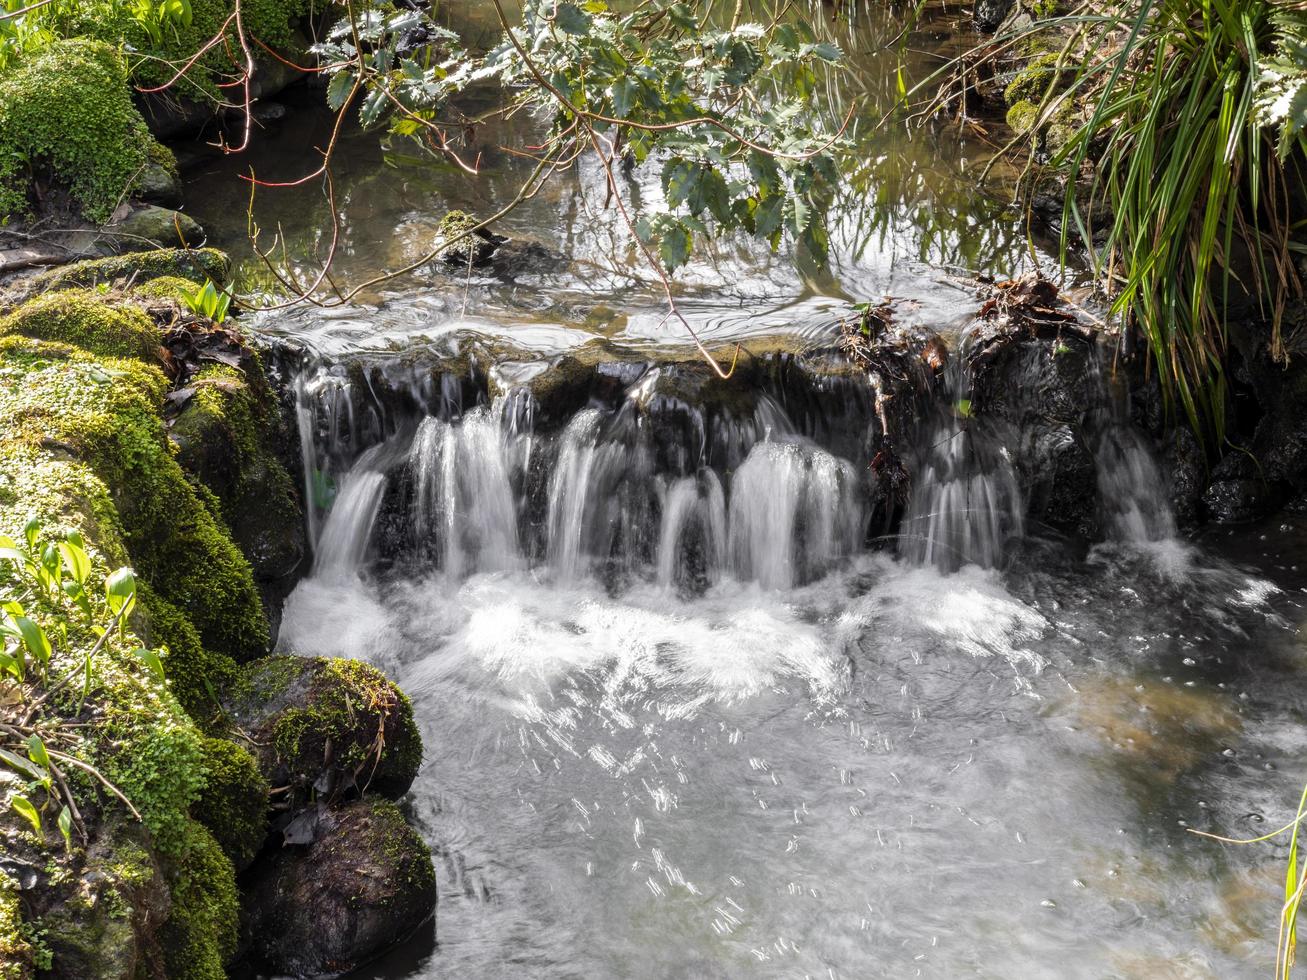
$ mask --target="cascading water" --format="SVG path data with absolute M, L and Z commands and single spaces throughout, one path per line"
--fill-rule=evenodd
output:
M 361 570 L 385 487 L 385 475 L 377 466 L 386 447 L 379 445 L 366 451 L 342 481 L 331 510 L 323 527 L 316 551 L 313 572 L 314 576 L 336 582 L 347 581 Z
M 757 444 L 733 478 L 729 515 L 729 551 L 733 569 L 741 579 L 755 579 L 765 588 L 786 589 L 825 574 L 834 562 L 860 545 L 861 509 L 856 491 L 857 481 L 852 465 L 820 450 L 797 443 L 764 442 Z
M 428 416 L 419 426 L 408 457 L 415 476 L 415 498 L 411 520 L 420 545 L 434 538 L 447 575 L 457 578 L 477 571 L 501 571 L 515 567 L 521 560 L 517 532 L 517 518 L 509 471 L 509 445 L 499 423 L 500 413 L 483 407 L 472 410 L 459 424 L 449 424 Z
M 441 942 L 375 966 L 387 980 L 448 975 L 606 978 L 612 976 L 953 976 L 976 972 L 976 948 L 994 975 L 1043 976 L 1044 953 L 1068 936 L 1060 910 L 1113 935 L 1119 948 L 1177 954 L 1164 904 L 1130 894 L 1124 930 L 1117 888 L 1155 849 L 1117 831 L 1138 822 L 1137 803 L 1102 775 L 1112 765 L 1150 773 L 1209 753 L 1225 771 L 1238 761 L 1219 752 L 1240 737 L 1190 661 L 1235 644 L 1265 644 L 1267 632 L 1239 633 L 1272 589 L 1225 570 L 1201 579 L 1215 613 L 1195 630 L 1189 603 L 1142 607 L 1119 579 L 1138 564 L 1115 562 L 1112 577 L 1036 567 L 1004 545 L 1022 529 L 1021 495 L 1001 438 L 957 407 L 920 444 L 899 561 L 862 550 L 867 479 L 859 466 L 798 435 L 777 402 L 763 398 L 745 413 L 686 419 L 694 408 L 619 395 L 551 415 L 521 389 L 492 404 L 454 404 L 450 390 L 373 407 L 377 393 L 338 374 L 306 384 L 305 461 L 336 488 L 320 530 L 314 572 L 286 602 L 281 649 L 367 658 L 386 667 L 409 694 L 431 758 L 405 804 L 439 856 Z M 1122 541 L 1165 537 L 1173 525 L 1156 503 L 1156 471 L 1143 443 L 1125 427 L 1104 425 L 1098 456 L 1107 523 Z M 955 912 L 974 903 L 975 867 L 1001 899 L 976 924 Z M 1084 976 L 1152 974 L 1092 956 Z M 1221 900 L 1207 865 L 1179 883 Z M 1137 738 L 1140 690 L 1149 691 L 1150 738 Z M 1067 843 L 1064 827 L 1075 820 L 1087 840 Z M 1186 686 L 1154 681 L 1157 669 L 1185 678 Z M 1151 662 L 1183 635 L 1172 662 Z M 608 375 L 636 385 L 636 369 Z M 684 431 L 683 454 L 664 451 Z M 1100 662 L 1123 675 L 1103 682 Z
M 717 581 L 726 564 L 727 550 L 727 526 L 725 498 L 720 481 L 712 470 L 705 468 L 695 475 L 680 478 L 671 482 L 664 493 L 659 537 L 657 581 L 665 590 L 677 585 L 708 585 Z
M 1152 454 L 1137 431 L 1125 425 L 1111 425 L 1102 433 L 1096 455 L 1099 496 L 1108 534 L 1113 540 L 1138 545 L 1175 539 L 1177 532 L 1175 518 L 1165 492 L 1166 484 Z
M 911 493 L 899 533 L 899 554 L 909 561 L 949 572 L 971 563 L 990 569 L 1002 563 L 1007 542 L 1021 537 L 1024 531 L 1025 505 L 1007 448 L 971 414 L 970 389 L 964 353 L 952 359 L 946 388 L 951 404 L 938 413 L 939 419 L 920 448 Z

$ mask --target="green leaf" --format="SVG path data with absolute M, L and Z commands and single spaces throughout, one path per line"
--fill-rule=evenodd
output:
M 379 120 L 387 104 L 385 89 L 378 88 L 370 91 L 363 103 L 360 113 L 360 121 L 363 128 L 370 128 Z
M 589 34 L 593 25 L 593 18 L 584 12 L 576 5 L 572 3 L 563 3 L 558 6 L 555 20 L 555 24 L 566 33 L 575 36 L 584 36 Z
M 659 245 L 659 254 L 668 272 L 673 272 L 688 261 L 691 249 L 691 237 L 687 228 L 679 222 L 671 222 L 664 227 L 661 234 Z
M 76 542 L 69 538 L 59 544 L 58 548 L 64 565 L 73 581 L 79 585 L 85 582 L 90 573 L 91 567 L 90 559 L 80 543 L 80 538 Z
M 609 90 L 613 103 L 613 110 L 616 117 L 624 119 L 628 118 L 637 96 L 639 89 L 638 83 L 629 77 L 623 76 L 615 81 Z
M 37 623 L 26 617 L 13 617 L 13 623 L 21 635 L 23 644 L 31 655 L 43 664 L 48 662 L 51 652 L 51 646 L 44 632 Z
M 47 770 L 51 768 L 50 758 L 42 740 L 39 736 L 34 733 L 28 739 L 26 744 L 29 760 Z
M 134 606 L 136 590 L 134 574 L 130 568 L 123 567 L 117 570 L 108 577 L 105 587 L 106 599 L 110 612 L 116 616 L 120 613 L 125 618 Z
M 958 400 L 954 406 L 955 412 L 958 417 L 966 419 L 972 417 L 972 403 L 970 399 L 963 398 Z
M 161 659 L 157 651 L 146 648 L 138 648 L 132 652 L 137 658 L 141 660 L 156 678 L 162 683 L 166 683 L 166 673 Z
M 15 796 L 11 802 L 12 809 L 29 821 L 36 832 L 41 834 L 41 821 L 39 812 L 33 804 L 25 797 Z
M 62 807 L 58 817 L 58 826 L 65 842 L 66 850 L 71 851 L 72 845 L 71 839 L 72 817 L 69 807 L 66 805 Z
M 50 777 L 47 771 L 26 758 L 6 749 L 0 749 L 0 759 L 16 771 L 39 783 L 46 783 Z
M 786 199 L 784 195 L 774 195 L 765 198 L 760 202 L 754 214 L 755 233 L 760 239 L 769 240 L 781 229 Z

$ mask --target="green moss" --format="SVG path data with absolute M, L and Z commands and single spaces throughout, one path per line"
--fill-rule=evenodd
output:
M 142 283 L 133 287 L 131 291 L 133 296 L 146 301 L 173 301 L 180 304 L 184 295 L 194 292 L 197 286 L 192 280 L 176 276 L 166 275 Z
M 189 824 L 187 852 L 177 862 L 171 876 L 172 910 L 161 931 L 168 980 L 226 980 L 225 966 L 236 951 L 239 922 L 239 903 L 232 864 L 210 832 L 197 822 Z
M 169 429 L 181 465 L 215 493 L 220 513 L 261 580 L 277 580 L 292 572 L 303 558 L 303 520 L 295 484 L 273 450 L 271 436 L 280 424 L 277 406 L 254 357 L 254 367 L 244 372 L 226 365 L 205 365 L 189 383 L 195 393 Z
M 403 875 L 394 891 L 396 900 L 427 893 L 435 889 L 435 876 L 430 849 L 422 838 L 407 823 L 400 808 L 391 801 L 376 797 L 366 797 L 365 801 L 370 810 L 370 819 L 364 841 L 359 842 L 359 851 L 363 853 L 379 853 L 385 856 L 387 865 Z
M 190 717 L 205 731 L 215 730 L 223 725 L 217 695 L 239 675 L 237 665 L 230 656 L 206 649 L 190 620 L 173 604 L 160 596 L 146 582 L 138 582 L 138 630 L 144 643 L 152 648 L 165 648 L 161 658 L 170 688 Z
M 305 776 L 327 756 L 326 748 L 329 743 L 339 766 L 360 772 L 360 782 L 383 794 L 410 785 L 422 761 L 422 743 L 412 715 L 411 701 L 385 675 L 370 665 L 357 660 L 331 659 L 312 683 L 306 707 L 288 709 L 277 721 L 273 734 L 278 753 L 285 759 L 303 760 Z M 386 750 L 378 764 L 371 753 L 375 730 L 359 729 L 359 713 L 389 718 L 396 730 L 386 738 Z
M 268 833 L 267 807 L 269 787 L 252 755 L 236 743 L 222 738 L 209 738 L 204 741 L 204 760 L 205 782 L 200 798 L 194 810 L 198 819 L 208 828 L 232 864 L 239 869 L 247 867 L 262 845 Z
M 42 295 L 26 303 L 15 312 L 0 319 L 0 335 L 19 334 L 36 339 L 57 341 L 75 346 L 94 354 L 113 357 L 134 358 L 154 362 L 158 360 L 162 340 L 159 329 L 147 315 L 135 306 L 111 306 L 104 297 L 91 292 L 78 290 Z
M 113 46 L 80 39 L 56 41 L 18 64 L 0 80 L 0 218 L 27 212 L 30 174 L 46 168 L 71 195 L 91 221 L 106 222 L 119 201 L 126 197 L 148 161 L 148 148 L 153 140 L 131 99 L 125 62 Z
M 1011 106 L 1007 112 L 1006 119 L 1008 125 L 1015 133 L 1024 134 L 1029 132 L 1035 127 L 1039 114 L 1039 108 L 1028 100 L 1022 100 Z
M 1003 92 L 1005 101 L 1009 106 L 1014 106 L 1023 101 L 1038 105 L 1051 90 L 1055 93 L 1072 80 L 1073 72 L 1065 64 L 1059 72 L 1056 67 L 1059 57 L 1057 53 L 1049 52 L 1034 57 L 1019 71 Z
M 230 261 L 223 252 L 211 248 L 191 249 L 171 248 L 145 251 L 80 262 L 46 271 L 24 281 L 23 286 L 28 296 L 55 290 L 79 287 L 88 288 L 101 284 L 131 281 L 136 286 L 165 277 L 175 277 L 202 285 L 207 278 L 219 284 L 225 283 L 230 275 Z
M 259 660 L 247 667 L 242 682 L 231 690 L 232 715 L 261 743 L 265 773 L 278 783 L 285 781 L 302 788 L 312 785 L 327 767 L 355 777 L 358 784 L 386 796 L 399 796 L 409 788 L 422 762 L 422 745 L 409 699 L 377 669 L 361 661 L 277 655 Z M 378 760 L 376 750 L 379 732 L 384 748 Z
M 268 643 L 267 625 L 248 564 L 233 545 L 213 511 L 204 488 L 193 488 L 170 452 L 159 411 L 167 384 L 161 370 L 141 363 L 107 358 L 97 361 L 68 347 L 14 337 L 0 338 L 0 363 L 19 374 L 0 379 L 0 427 L 31 443 L 55 443 L 86 462 L 111 489 L 136 567 L 155 591 L 179 607 L 193 623 L 206 647 L 242 660 L 260 654 Z
M 109 0 L 103 3 L 59 4 L 43 18 L 46 24 L 61 36 L 88 36 L 119 46 L 126 45 L 133 53 L 131 72 L 134 81 L 161 85 L 171 79 L 175 71 L 173 65 L 189 58 L 222 29 L 234 7 L 229 0 L 189 0 L 187 21 L 171 20 L 156 37 L 146 31 L 129 0 Z M 240 6 L 246 32 L 271 47 L 291 48 L 293 39 L 293 23 L 312 9 L 309 0 L 247 0 Z M 194 69 L 174 86 L 171 94 L 187 98 L 218 96 L 217 81 L 235 74 L 229 52 L 236 44 L 234 33 L 228 30 L 229 41 L 200 58 Z
M 0 980 L 28 980 L 34 973 L 34 951 L 24 932 L 18 892 L 6 877 L 0 876 Z

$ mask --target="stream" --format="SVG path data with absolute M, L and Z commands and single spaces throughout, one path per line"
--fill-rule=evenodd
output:
M 667 385 L 689 355 L 602 194 L 599 170 L 583 162 L 498 228 L 553 257 L 502 276 L 428 267 L 338 310 L 298 309 L 255 317 L 255 333 L 290 348 L 314 566 L 281 610 L 280 650 L 365 659 L 385 669 L 413 699 L 427 760 L 404 805 L 437 856 L 438 923 L 358 975 L 376 978 L 1054 977 L 1225 978 L 1268 975 L 1272 965 L 1287 841 L 1232 848 L 1189 831 L 1253 838 L 1288 821 L 1306 775 L 1302 685 L 1307 515 L 1286 514 L 1270 524 L 1180 536 L 1165 499 L 1165 480 L 1143 437 L 1105 402 L 1094 454 L 1104 542 L 1087 547 L 1028 520 L 1011 442 L 945 414 L 924 432 L 900 532 L 887 542 L 868 524 L 865 445 L 844 415 L 852 381 L 783 382 L 730 404 Z M 1003 202 L 1012 174 L 978 175 L 992 148 L 979 140 L 876 129 L 890 91 L 890 14 L 869 11 L 840 39 L 857 54 L 843 97 L 865 100 L 856 134 L 864 162 L 843 186 L 826 272 L 739 240 L 700 254 L 677 285 L 684 313 L 708 343 L 752 342 L 784 359 L 829 343 L 847 303 L 894 298 L 899 323 L 956 338 L 976 305 L 974 275 L 1009 276 L 1050 261 Z M 481 178 L 414 162 L 376 135 L 347 130 L 337 188 L 344 220 L 337 275 L 354 282 L 423 254 L 448 208 L 490 213 L 511 196 L 524 165 L 493 146 L 530 135 L 530 119 L 488 133 Z M 244 281 L 271 285 L 244 240 L 243 160 L 205 162 L 189 176 L 188 195 L 215 242 L 232 251 Z M 262 225 L 280 227 L 299 274 L 310 276 L 330 220 L 319 189 L 264 194 Z M 252 152 L 261 178 L 297 177 L 331 120 L 305 106 Z M 543 382 L 569 358 L 591 359 L 577 398 L 546 403 Z M 922 45 L 937 54 L 962 42 L 939 9 L 917 29 Z M 647 202 L 660 194 L 656 173 L 634 173 L 624 193 Z

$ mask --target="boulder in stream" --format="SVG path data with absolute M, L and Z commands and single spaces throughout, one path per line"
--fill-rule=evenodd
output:
M 351 971 L 412 934 L 435 913 L 437 889 L 430 851 L 393 803 L 371 796 L 323 811 L 317 837 L 309 846 L 286 846 L 258 868 L 246 895 L 252 934 L 249 958 L 259 967 L 275 974 L 299 978 L 338 975 Z
M 408 698 L 377 669 L 361 661 L 278 655 L 252 662 L 223 702 L 233 721 L 248 734 L 263 773 L 275 791 L 282 788 L 291 795 L 290 810 L 311 792 L 328 799 L 362 789 L 396 799 L 408 790 L 422 761 L 422 745 Z

